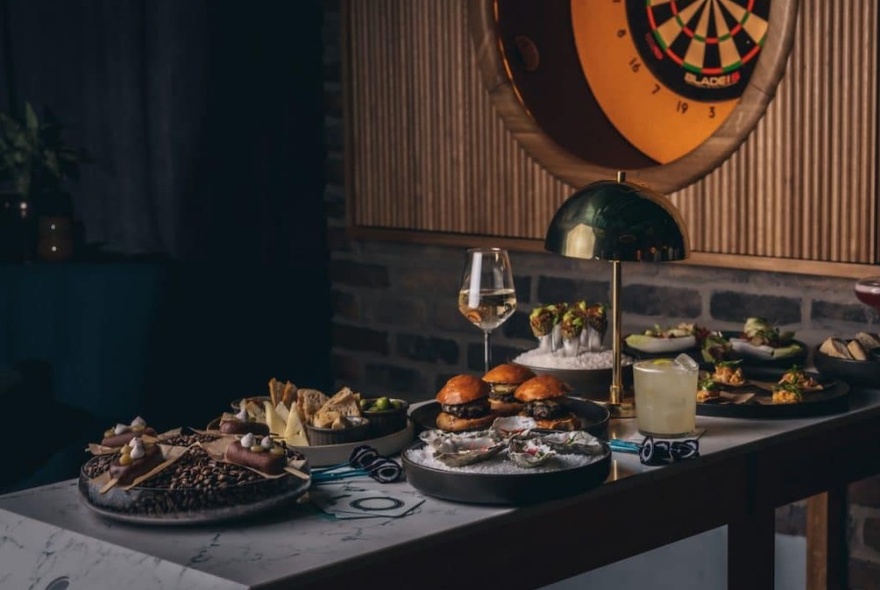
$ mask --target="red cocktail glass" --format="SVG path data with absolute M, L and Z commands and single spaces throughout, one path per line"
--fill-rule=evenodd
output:
M 880 313 L 880 276 L 875 276 L 861 279 L 856 282 L 854 289 L 856 297 L 863 303 L 872 307 Z

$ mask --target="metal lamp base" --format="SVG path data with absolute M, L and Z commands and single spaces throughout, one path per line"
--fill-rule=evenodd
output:
M 599 402 L 595 402 L 607 408 L 612 419 L 621 418 L 632 418 L 636 417 L 636 409 L 634 404 L 630 401 L 624 401 L 616 403 L 609 401 Z

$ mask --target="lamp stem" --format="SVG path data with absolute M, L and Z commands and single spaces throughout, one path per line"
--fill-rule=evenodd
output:
M 613 357 L 612 376 L 612 383 L 610 389 L 610 404 L 619 405 L 623 400 L 621 335 L 622 327 L 621 322 L 620 293 L 622 288 L 621 265 L 620 260 L 612 260 L 612 353 Z

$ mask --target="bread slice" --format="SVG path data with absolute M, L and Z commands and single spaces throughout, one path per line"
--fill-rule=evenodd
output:
M 283 387 L 280 402 L 288 408 L 291 408 L 297 398 L 298 387 L 290 381 L 286 381 Z
M 838 338 L 828 337 L 820 346 L 819 351 L 824 354 L 830 357 L 853 360 L 852 354 L 849 350 L 846 342 Z
M 311 424 L 313 418 L 329 399 L 324 393 L 314 389 L 305 389 L 299 389 L 297 396 L 297 400 L 295 404 L 296 411 L 300 418 L 302 424 Z
M 868 360 L 868 355 L 865 349 L 862 345 L 859 340 L 853 339 L 847 344 L 847 348 L 853 359 L 859 361 L 864 361 Z
M 358 397 L 349 387 L 344 387 L 326 402 L 318 411 L 314 416 L 312 420 L 313 425 L 320 428 L 326 428 L 340 417 L 344 417 L 361 416 L 360 408 L 358 402 Z
M 880 335 L 866 332 L 858 332 L 855 337 L 867 352 L 876 348 L 880 348 Z

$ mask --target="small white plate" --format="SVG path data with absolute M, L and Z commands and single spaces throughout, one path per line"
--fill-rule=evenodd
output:
M 683 351 L 694 347 L 696 343 L 696 339 L 694 335 L 669 338 L 659 338 L 643 335 L 631 335 L 626 338 L 627 345 L 631 348 L 642 352 L 651 353 L 667 353 Z

